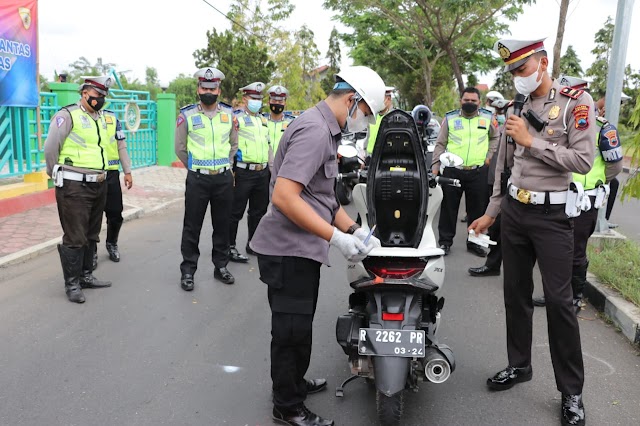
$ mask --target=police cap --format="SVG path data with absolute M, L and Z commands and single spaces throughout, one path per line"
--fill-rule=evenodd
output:
M 219 87 L 221 81 L 224 80 L 225 76 L 222 72 L 215 68 L 211 67 L 207 67 L 198 70 L 193 76 L 198 79 L 198 85 L 204 88 L 210 88 L 214 89 Z
M 243 96 L 247 96 L 254 99 L 262 99 L 262 92 L 265 88 L 265 84 L 261 82 L 255 82 L 239 89 L 243 92 Z
M 113 79 L 109 76 L 81 76 L 84 81 L 80 86 L 80 91 L 81 91 L 89 87 L 93 88 L 99 93 L 105 96 L 108 94 L 109 89 L 113 83 Z
M 279 85 L 274 85 L 268 89 L 268 93 L 270 97 L 270 99 L 277 100 L 286 100 L 286 97 L 287 99 L 289 93 L 287 89 L 283 86 Z
M 568 86 L 574 89 L 586 89 L 589 83 L 585 80 L 577 77 L 565 75 L 560 75 L 558 79 L 559 84 L 563 86 Z
M 493 49 L 500 54 L 501 57 L 505 64 L 504 72 L 508 72 L 513 70 L 524 64 L 530 56 L 537 52 L 545 50 L 544 43 L 545 38 L 534 40 L 509 40 L 505 39 L 499 40 L 495 43 Z

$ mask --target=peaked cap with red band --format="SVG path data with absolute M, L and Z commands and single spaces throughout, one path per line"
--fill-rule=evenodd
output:
M 205 88 L 210 88 L 215 89 L 219 87 L 221 81 L 225 79 L 225 74 L 215 68 L 211 67 L 207 67 L 198 70 L 193 76 L 198 79 L 198 85 Z
M 498 40 L 494 45 L 494 50 L 499 53 L 505 64 L 504 72 L 508 72 L 513 70 L 524 64 L 530 56 L 537 52 L 545 50 L 544 43 L 545 38 L 535 40 Z
M 266 86 L 263 82 L 254 82 L 244 87 L 240 88 L 244 96 L 248 96 L 254 99 L 262 99 L 263 96 L 262 93 Z
M 113 83 L 113 79 L 109 76 L 80 76 L 85 81 L 80 86 L 80 91 L 84 90 L 87 87 L 91 87 L 95 89 L 99 93 L 105 96 L 108 94 L 109 89 Z

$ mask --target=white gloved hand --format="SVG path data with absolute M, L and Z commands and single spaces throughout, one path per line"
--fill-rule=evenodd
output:
M 367 247 L 360 241 L 361 240 L 353 235 L 344 233 L 334 227 L 334 230 L 330 242 L 330 244 L 339 249 L 345 258 L 351 262 L 358 262 L 364 259 L 373 247 Z
M 367 248 L 368 246 L 370 252 L 373 248 L 377 248 L 381 247 L 381 243 L 379 239 L 373 235 L 372 234 L 367 243 Z M 355 236 L 363 242 L 363 244 L 369 233 L 363 229 L 362 228 L 358 228 L 354 233 L 353 235 Z

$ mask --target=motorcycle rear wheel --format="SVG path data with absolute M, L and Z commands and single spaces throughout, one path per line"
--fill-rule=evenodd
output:
M 389 397 L 377 390 L 376 395 L 376 401 L 378 417 L 382 426 L 394 426 L 398 425 L 403 414 L 404 402 L 404 391 L 401 391 Z
M 351 203 L 353 199 L 352 194 L 352 188 L 344 182 L 339 182 L 336 186 L 336 191 L 338 199 L 341 205 L 347 205 Z

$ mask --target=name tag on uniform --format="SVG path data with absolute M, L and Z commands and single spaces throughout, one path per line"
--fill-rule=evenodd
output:
M 204 128 L 204 124 L 203 124 L 201 116 L 196 115 L 192 117 L 192 123 L 194 131 L 196 129 Z
M 81 114 L 80 119 L 82 128 L 91 128 L 91 124 L 86 116 L 82 115 Z
M 244 117 L 244 121 L 246 126 L 253 126 L 254 124 L 250 116 L 249 117 L 248 115 Z
M 229 116 L 225 113 L 221 113 L 220 118 L 220 122 L 223 123 L 228 123 L 229 121 Z
M 463 130 L 463 126 L 462 121 L 461 119 L 456 119 L 454 122 L 454 130 Z
M 487 127 L 487 123 L 485 119 L 479 119 L 478 126 L 478 128 L 482 129 L 486 129 Z

